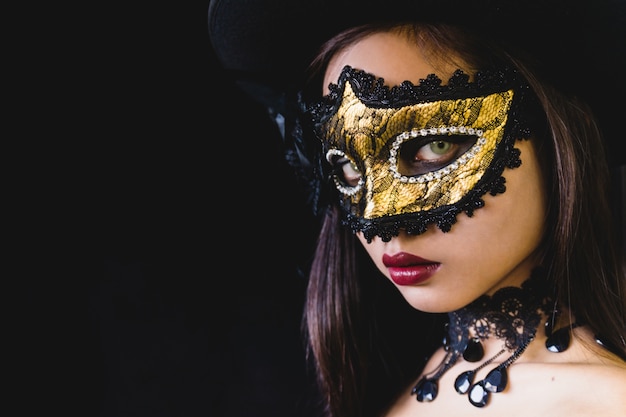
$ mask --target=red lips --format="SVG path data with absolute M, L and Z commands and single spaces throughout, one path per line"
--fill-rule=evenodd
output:
M 436 272 L 440 265 L 440 263 L 432 261 L 404 252 L 400 252 L 394 255 L 383 254 L 383 263 L 389 270 L 391 278 L 397 285 L 413 285 L 421 283 L 427 280 Z
M 404 252 L 400 252 L 392 256 L 392 255 L 383 254 L 383 262 L 386 267 L 402 267 L 418 265 L 429 264 L 435 263 L 435 262 Z

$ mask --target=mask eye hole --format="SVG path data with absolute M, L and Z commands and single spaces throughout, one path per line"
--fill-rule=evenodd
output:
M 403 175 L 410 176 L 420 175 L 440 169 L 448 165 L 459 157 L 469 149 L 476 141 L 477 137 L 457 135 L 444 136 L 433 136 L 410 140 L 403 143 L 399 149 L 398 158 L 398 172 Z
M 332 148 L 326 155 L 327 160 L 332 166 L 334 180 L 337 187 L 341 192 L 348 195 L 352 195 L 360 189 L 363 183 L 363 178 L 361 173 L 356 164 L 341 151 Z
M 446 127 L 415 130 L 398 135 L 390 151 L 391 170 L 401 181 L 418 182 L 429 180 L 448 173 L 464 163 L 476 153 L 485 141 L 481 136 L 483 132 L 479 129 L 460 127 Z

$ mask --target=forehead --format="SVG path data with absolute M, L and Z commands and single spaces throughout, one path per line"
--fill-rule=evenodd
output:
M 399 85 L 406 80 L 418 85 L 420 80 L 433 73 L 437 74 L 442 79 L 448 79 L 459 66 L 440 62 L 433 62 L 432 55 L 427 56 L 417 43 L 409 38 L 407 34 L 392 32 L 379 32 L 371 34 L 338 52 L 331 60 L 325 73 L 323 94 L 328 94 L 328 83 L 336 83 L 344 66 L 348 65 L 352 67 L 375 75 L 384 79 L 387 86 Z

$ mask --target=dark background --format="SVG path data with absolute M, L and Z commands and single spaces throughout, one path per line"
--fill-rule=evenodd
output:
M 91 145 L 79 149 L 82 170 L 72 170 L 72 176 L 94 174 L 85 188 L 72 187 L 72 195 L 81 195 L 80 216 L 76 246 L 58 258 L 58 277 L 30 292 L 25 317 L 29 322 L 22 335 L 24 360 L 18 385 L 26 390 L 20 409 L 30 416 L 41 406 L 65 414 L 100 417 L 257 417 L 306 416 L 312 400 L 299 327 L 306 281 L 301 271 L 308 263 L 314 225 L 292 172 L 282 157 L 281 140 L 262 107 L 239 91 L 220 69 L 211 48 L 207 27 L 208 0 L 185 2 L 144 2 L 108 3 L 75 17 L 86 30 L 97 14 L 96 35 L 75 51 L 83 63 L 76 70 L 77 96 L 89 97 L 75 107 L 85 110 L 83 138 Z M 65 275 L 78 278 L 67 292 L 55 284 Z M 71 33 L 75 41 L 85 33 Z
M 32 416 L 50 412 L 85 417 L 303 417 L 314 415 L 312 381 L 306 370 L 299 325 L 306 281 L 301 272 L 307 265 L 316 224 L 307 211 L 292 172 L 283 159 L 280 139 L 263 108 L 239 91 L 220 69 L 211 49 L 207 26 L 208 0 L 163 3 L 134 0 L 76 6 L 48 4 L 24 14 L 31 19 L 10 40 L 20 57 L 11 63 L 16 72 L 7 80 L 18 93 L 9 111 L 19 110 L 18 129 L 8 140 L 6 160 L 14 163 L 5 176 L 6 206 L 17 208 L 4 218 L 16 234 L 6 237 L 10 247 L 4 259 L 18 268 L 6 273 L 8 306 L 5 344 L 12 348 L 6 356 L 7 401 L 17 403 L 16 415 Z

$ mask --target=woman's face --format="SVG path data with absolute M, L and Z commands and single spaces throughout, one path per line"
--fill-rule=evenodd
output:
M 546 207 L 544 188 L 535 150 L 531 140 L 520 140 L 515 143 L 521 154 L 522 165 L 514 169 L 505 169 L 503 175 L 506 181 L 506 191 L 498 196 L 484 195 L 485 205 L 469 217 L 462 213 L 457 216 L 457 221 L 449 232 L 444 232 L 432 225 L 421 235 L 409 235 L 403 232 L 386 243 L 377 235 L 369 244 L 360 232 L 359 239 L 380 271 L 395 285 L 410 305 L 419 310 L 430 312 L 449 312 L 463 307 L 483 294 L 491 294 L 503 286 L 518 286 L 529 277 L 532 268 L 538 264 L 536 250 L 542 237 Z M 407 80 L 415 84 L 433 72 L 446 81 L 457 68 L 442 62 L 433 63 L 426 59 L 417 46 L 401 35 L 392 33 L 378 33 L 364 38 L 333 57 L 326 71 L 324 85 L 336 82 L 344 66 L 348 65 L 383 78 L 388 85 L 398 85 Z

